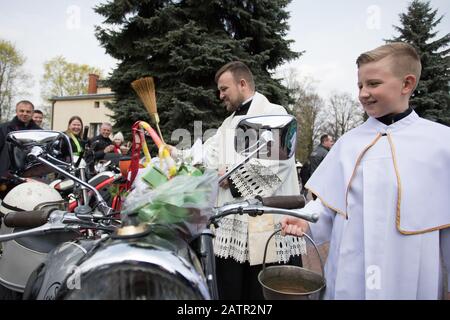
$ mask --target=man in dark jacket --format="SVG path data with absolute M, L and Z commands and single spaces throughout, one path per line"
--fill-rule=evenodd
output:
M 112 134 L 112 125 L 109 123 L 102 123 L 100 130 L 100 135 L 94 137 L 89 143 L 94 152 L 94 157 L 95 161 L 104 159 L 106 153 L 114 152 L 114 148 L 112 140 L 108 137 Z
M 333 137 L 328 134 L 323 134 L 320 139 L 321 143 L 311 154 L 307 162 L 302 170 L 305 170 L 302 176 L 301 174 L 302 180 L 302 185 L 304 186 L 307 181 L 323 160 L 326 156 L 330 149 L 334 145 Z M 303 188 L 302 193 L 306 196 L 307 190 Z M 316 199 L 316 195 L 312 194 L 313 199 Z
M 21 100 L 16 105 L 16 115 L 11 121 L 3 123 L 0 126 L 0 176 L 4 176 L 10 167 L 10 163 L 8 151 L 8 148 L 6 148 L 6 137 L 9 133 L 13 131 L 26 130 L 37 130 L 42 129 L 36 124 L 35 124 L 31 117 L 33 116 L 34 106 L 30 101 L 26 100 Z
M 6 138 L 7 134 L 13 131 L 27 130 L 31 130 L 42 129 L 37 125 L 36 125 L 32 119 L 34 109 L 34 105 L 30 101 L 26 100 L 21 100 L 16 105 L 16 116 L 9 122 L 4 123 L 0 125 L 0 176 L 4 176 L 10 168 L 10 161 L 8 152 L 8 148 L 6 146 Z
M 334 143 L 333 139 L 334 138 L 327 134 L 325 134 L 321 136 L 320 140 L 321 142 L 319 146 L 311 153 L 310 158 L 310 174 L 312 175 L 313 173 L 320 164 L 327 154 Z

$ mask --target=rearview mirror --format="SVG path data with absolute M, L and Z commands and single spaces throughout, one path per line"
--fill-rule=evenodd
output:
M 72 163 L 73 159 L 71 146 L 67 136 L 62 132 L 46 130 L 25 130 L 21 131 L 13 131 L 8 134 L 6 140 L 8 144 L 8 148 L 12 171 L 24 177 L 40 176 L 51 172 L 52 170 L 46 166 L 36 161 L 30 161 L 27 157 L 28 154 L 34 146 L 42 147 L 47 154 L 61 161 Z
M 26 130 L 22 131 L 13 131 L 8 134 L 7 141 L 22 149 L 26 149 L 30 147 L 37 146 L 42 146 L 52 142 L 56 140 L 62 134 L 61 132 L 46 130 Z
M 267 143 L 266 147 L 259 151 L 258 158 L 264 159 L 281 160 L 286 160 L 290 158 L 295 154 L 297 137 L 297 121 L 292 115 L 269 115 L 267 116 L 261 116 L 245 118 L 238 123 L 235 132 L 235 151 L 244 154 L 251 151 L 267 140 L 267 131 L 271 132 L 273 140 Z

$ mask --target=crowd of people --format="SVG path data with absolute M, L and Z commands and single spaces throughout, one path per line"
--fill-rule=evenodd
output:
M 69 119 L 67 130 L 65 132 L 70 139 L 73 154 L 77 156 L 83 153 L 86 147 L 89 147 L 94 153 L 94 157 L 95 161 L 103 160 L 107 154 L 123 155 L 129 153 L 129 146 L 124 145 L 124 138 L 122 132 L 117 132 L 111 139 L 112 133 L 112 126 L 109 122 L 102 123 L 100 130 L 100 134 L 89 140 L 85 140 L 82 136 L 83 122 L 81 118 L 77 116 L 74 116 Z
M 73 155 L 76 156 L 84 155 L 86 148 L 90 148 L 94 153 L 95 162 L 103 160 L 107 154 L 126 155 L 130 149 L 129 143 L 125 145 L 124 136 L 120 131 L 112 136 L 112 125 L 106 122 L 101 125 L 100 130 L 100 134 L 89 140 L 82 136 L 83 126 L 83 121 L 80 117 L 75 115 L 69 119 L 67 128 L 64 132 L 69 139 Z M 16 116 L 10 121 L 0 124 L 0 152 L 1 156 L 0 165 L 0 176 L 7 176 L 10 168 L 10 161 L 8 151 L 5 147 L 6 141 L 6 137 L 11 131 L 32 130 L 42 130 L 44 115 L 41 110 L 34 109 L 33 103 L 27 100 L 21 100 L 16 105 Z
M 417 86 L 421 72 L 420 58 L 413 47 L 404 43 L 391 43 L 362 54 L 357 58 L 359 99 L 369 118 L 365 123 L 345 134 L 334 144 L 333 137 L 327 134 L 321 138 L 321 143 L 312 153 L 309 160 L 310 172 L 304 187 L 315 196 L 301 211 L 319 214 L 319 221 L 315 224 L 291 217 L 278 218 L 270 215 L 255 217 L 239 215 L 224 218 L 215 230 L 214 248 L 216 260 L 219 295 L 220 299 L 263 299 L 262 291 L 257 279 L 261 266 L 265 242 L 274 229 L 281 227 L 284 234 L 300 236 L 307 232 L 317 244 L 329 243 L 329 253 L 325 267 L 326 288 L 323 298 L 330 299 L 437 299 L 449 297 L 448 286 L 450 263 L 450 196 L 450 145 L 439 143 L 450 139 L 450 128 L 421 118 L 411 107 L 409 100 Z M 256 89 L 256 84 L 248 65 L 234 60 L 218 70 L 215 79 L 220 96 L 229 114 L 216 133 L 204 143 L 203 164 L 223 175 L 235 164 L 234 129 L 240 120 L 248 116 L 288 114 L 284 107 L 272 103 Z M 277 161 L 276 167 L 269 161 L 251 159 L 244 177 L 237 173 L 221 183 L 216 206 L 230 201 L 252 198 L 256 195 L 298 195 L 300 191 L 295 162 L 293 158 Z M 20 101 L 16 107 L 16 118 L 0 127 L 0 152 L 4 150 L 4 141 L 7 133 L 14 130 L 39 129 L 42 113 L 33 113 L 34 107 L 30 101 Z M 123 135 L 119 132 L 112 137 L 112 125 L 103 123 L 99 134 L 88 142 L 98 161 L 109 153 L 126 153 L 123 143 Z M 293 259 L 299 255 L 299 242 L 281 236 L 272 240 L 266 261 L 270 263 L 294 263 Z M 83 127 L 82 118 L 75 116 L 70 119 L 66 133 L 70 138 L 74 154 L 80 155 L 85 147 L 81 134 Z M 169 147 L 174 158 L 186 157 L 188 152 Z M 255 185 L 263 189 L 263 194 L 257 192 Z M 262 178 L 269 173 L 271 179 Z

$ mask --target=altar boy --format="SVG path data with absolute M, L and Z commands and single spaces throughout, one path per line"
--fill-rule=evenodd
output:
M 303 210 L 320 214 L 320 219 L 315 225 L 296 218 L 286 218 L 281 222 L 286 233 L 300 235 L 304 232 L 309 232 L 317 243 L 330 242 L 329 254 L 325 269 L 326 285 L 325 299 L 438 299 L 448 297 L 448 273 L 450 266 L 450 128 L 421 118 L 410 107 L 409 100 L 417 85 L 421 72 L 420 58 L 414 48 L 406 43 L 390 43 L 360 55 L 357 59 L 359 98 L 369 118 L 365 123 L 341 137 L 309 180 L 306 187 L 319 198 L 309 203 Z

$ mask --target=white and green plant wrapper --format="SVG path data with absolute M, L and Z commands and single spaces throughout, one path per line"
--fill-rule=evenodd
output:
M 207 226 L 208 220 L 214 212 L 212 210 L 216 202 L 218 187 L 218 176 L 216 171 L 212 170 L 205 170 L 203 174 L 199 176 L 185 175 L 179 175 L 174 177 L 165 183 L 154 189 L 149 186 L 140 184 L 138 188 L 133 189 L 127 197 L 124 203 L 122 214 L 137 214 L 140 221 L 146 223 L 150 223 L 167 224 L 180 230 L 188 236 L 194 236 L 198 234 Z

